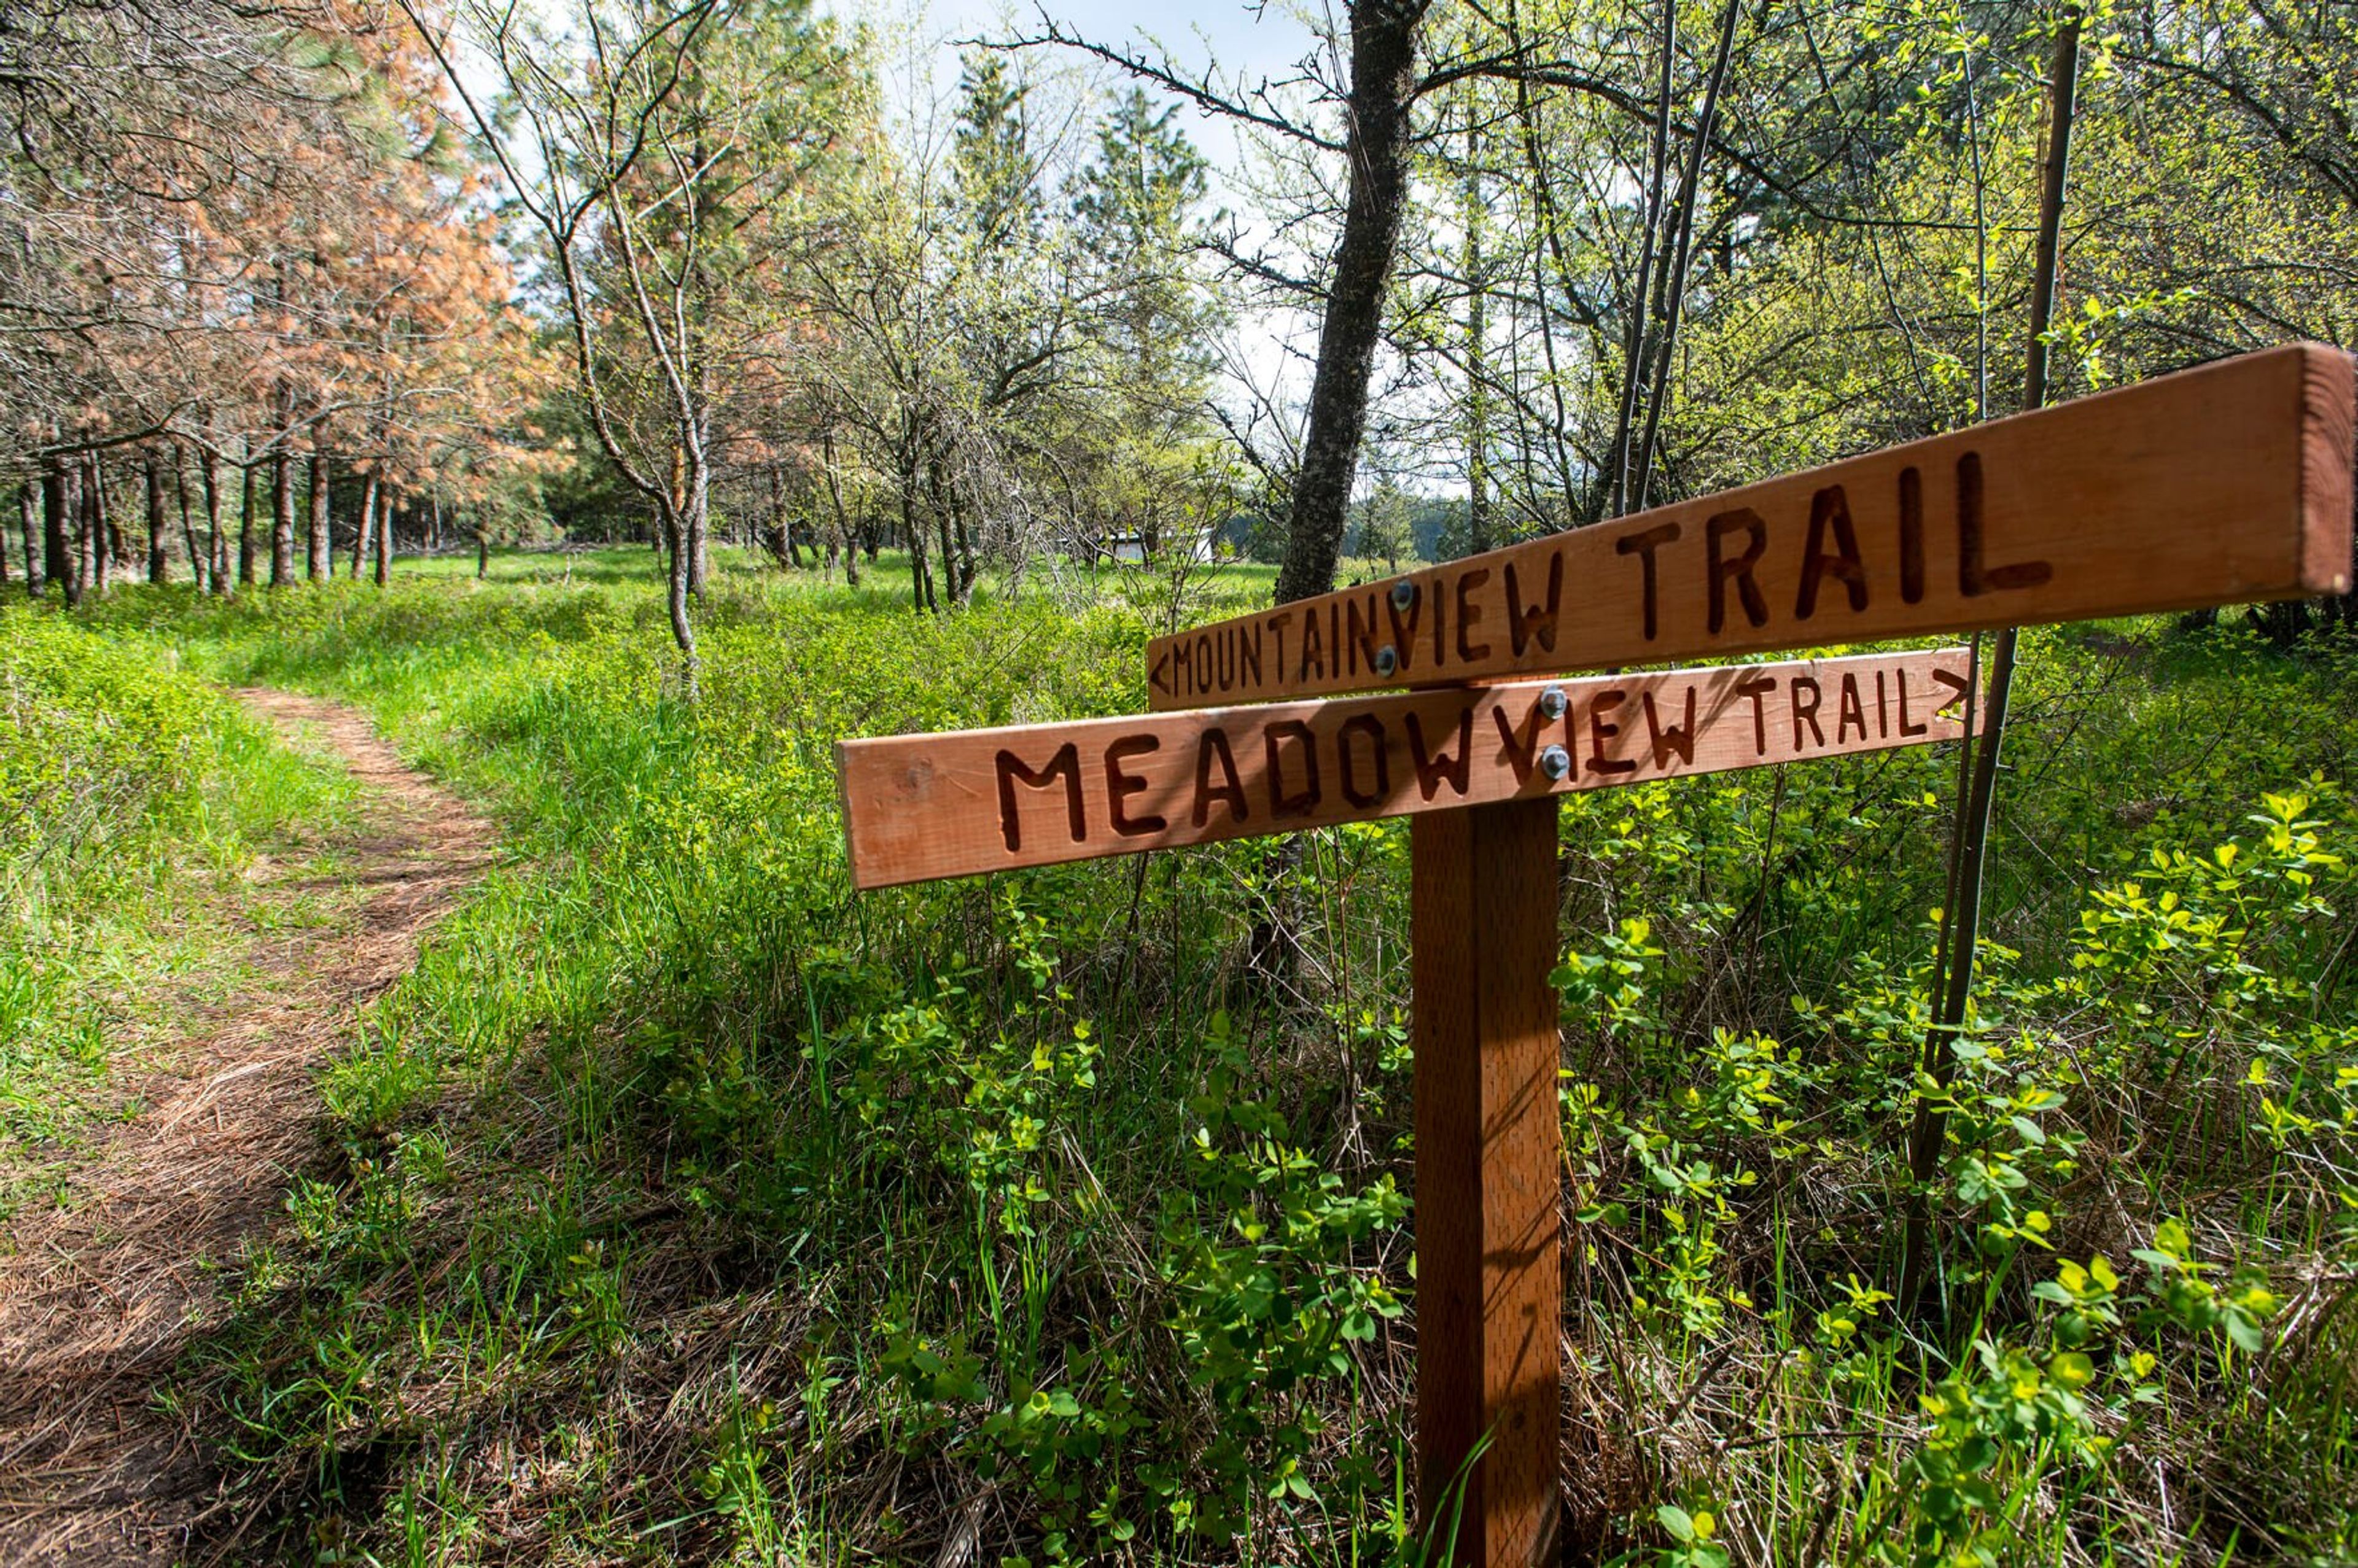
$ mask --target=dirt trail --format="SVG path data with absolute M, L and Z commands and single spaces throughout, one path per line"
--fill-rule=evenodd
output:
M 317 1069 L 352 1038 L 357 1010 L 411 968 L 426 930 L 494 860 L 492 827 L 399 759 L 357 712 L 332 703 L 274 691 L 242 692 L 249 708 L 294 733 L 306 729 L 328 741 L 368 790 L 360 830 L 330 844 L 341 861 L 331 878 L 264 860 L 255 869 L 265 903 L 328 911 L 329 922 L 254 929 L 249 959 L 258 978 L 235 999 L 194 1019 L 140 1092 L 148 1108 L 63 1169 L 64 1203 L 22 1212 L 0 1237 L 0 1563 L 172 1563 L 194 1529 L 226 1503 L 188 1429 L 157 1402 L 193 1328 L 215 1316 L 216 1275 L 203 1267 L 282 1221 L 289 1174 L 319 1161 Z

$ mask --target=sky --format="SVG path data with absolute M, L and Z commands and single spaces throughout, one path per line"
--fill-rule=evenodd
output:
M 1297 64 L 1319 41 L 1301 13 L 1284 0 L 1257 5 L 1239 0 L 1170 0 L 1149 5 L 1113 0 L 1043 0 L 1016 5 L 1010 0 L 932 0 L 931 4 L 895 5 L 892 0 L 834 0 L 824 7 L 844 16 L 884 16 L 913 22 L 919 37 L 939 39 L 933 51 L 939 86 L 946 90 L 956 81 L 960 40 L 1039 33 L 1043 12 L 1068 31 L 1100 44 L 1155 59 L 1165 56 L 1183 73 L 1199 74 L 1213 70 L 1223 83 L 1282 81 L 1298 73 Z M 1241 157 L 1233 121 L 1191 107 L 1184 114 L 1191 136 L 1219 173 L 1237 168 Z

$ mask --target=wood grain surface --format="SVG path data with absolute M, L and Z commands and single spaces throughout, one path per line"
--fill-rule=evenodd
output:
M 2337 349 L 2292 344 L 1957 432 L 1152 641 L 1147 649 L 1151 707 L 1162 710 L 1691 659 L 2347 591 L 2352 566 L 2352 358 Z
M 1414 1049 L 1418 1492 L 1422 1521 L 1445 1519 L 1462 1486 L 1455 1552 L 1436 1540 L 1437 1558 L 1475 1568 L 1523 1568 L 1557 1562 L 1561 1261 L 1558 996 L 1547 979 L 1558 957 L 1557 826 L 1553 801 L 1543 796 L 1419 816 L 1412 827 L 1412 1035 Z M 1465 1460 L 1487 1434 L 1489 1446 L 1469 1470 Z
M 1724 770 L 1952 739 L 1961 732 L 1956 703 L 1968 681 L 1965 650 L 1949 649 L 1424 691 L 1405 695 L 840 741 L 838 773 L 851 868 L 857 886 L 872 888 Z M 1549 747 L 1563 748 L 1563 777 L 1549 776 Z M 1550 690 L 1562 693 L 1562 716 L 1548 717 Z

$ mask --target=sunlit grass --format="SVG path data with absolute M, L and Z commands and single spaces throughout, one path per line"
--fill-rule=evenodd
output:
M 433 1562 L 503 1540 L 536 1556 L 933 1557 L 981 1495 L 985 1554 L 1365 1562 L 1403 1554 L 1408 1345 L 1378 1309 L 1415 1291 L 1384 1182 L 1408 1184 L 1404 832 L 1383 825 L 1311 835 L 1291 868 L 1249 844 L 856 897 L 844 876 L 828 747 L 837 737 L 1138 709 L 1151 632 L 1266 601 L 1270 571 L 1033 573 L 940 620 L 911 614 L 903 564 L 886 557 L 860 588 L 724 550 L 700 614 L 702 697 L 679 701 L 653 553 L 622 550 L 408 563 L 388 593 L 357 584 L 207 608 L 126 594 L 102 613 L 224 680 L 285 683 L 359 702 L 417 760 L 495 808 L 515 851 L 369 1016 L 366 1038 L 323 1084 L 343 1165 L 297 1194 L 290 1238 L 246 1263 L 247 1313 L 206 1340 L 188 1396 L 233 1423 L 247 1484 L 292 1486 L 266 1534 L 290 1554 L 330 1517 L 380 1556 Z M 1675 1503 L 1747 1562 L 1907 1560 L 1911 1530 L 2017 1563 L 2147 1562 L 2324 1552 L 2348 1525 L 2351 1422 L 2338 1381 L 2308 1370 L 2336 1346 L 2347 1236 L 2333 1076 L 2353 1023 L 2331 922 L 2267 879 L 2170 883 L 2229 918 L 2148 968 L 2106 969 L 2148 930 L 2091 891 L 2164 883 L 2151 853 L 2244 840 L 2244 866 L 2272 865 L 2262 792 L 2302 789 L 2325 855 L 2353 839 L 2340 778 L 2357 732 L 2343 658 L 2136 625 L 2030 638 L 1991 882 L 1985 1056 L 1960 1075 L 1935 1314 L 1903 1325 L 1874 1294 L 1895 1265 L 1894 1213 L 1954 759 L 1933 750 L 1579 796 L 1564 807 L 1567 947 L 1595 967 L 1566 981 L 1568 1203 L 1581 1213 L 1565 1313 L 1582 1417 L 1573 1528 L 1606 1552 L 1678 1552 L 1656 1509 Z M 2102 1255 L 2121 1281 L 2083 1388 L 2047 1283 Z M 2206 1292 L 2145 1321 L 2168 1277 L 2131 1256 L 2183 1216 Z M 2260 1266 L 2280 1301 L 2258 1360 L 2227 1336 L 2234 1266 Z M 1247 972 L 1252 927 L 1276 914 L 1295 926 L 1304 958 L 1280 981 Z M 2256 1054 L 2310 1127 L 2272 1141 L 2247 1076 Z M 1989 1504 L 1934 1474 L 1986 1439 Z M 2015 1383 L 2031 1390 L 2019 1433 L 1974 1400 Z M 2024 1178 L 1991 1196 L 1963 1185 L 1974 1160 Z M 2277 989 L 2223 1002 L 2234 962 Z M 2337 913 L 2347 869 L 2320 862 Z

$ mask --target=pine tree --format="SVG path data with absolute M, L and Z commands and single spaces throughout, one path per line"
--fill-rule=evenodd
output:
M 1186 487 L 1173 484 L 1173 469 L 1189 463 L 1207 434 L 1206 398 L 1213 367 L 1208 344 L 1218 318 L 1212 296 L 1195 271 L 1207 185 L 1205 160 L 1176 125 L 1176 106 L 1155 110 L 1143 92 L 1133 89 L 1117 100 L 1098 128 L 1097 156 L 1081 172 L 1073 206 L 1094 300 L 1092 381 L 1112 430 L 1105 483 L 1118 528 L 1137 535 L 1150 556 L 1162 546 L 1169 503 Z

